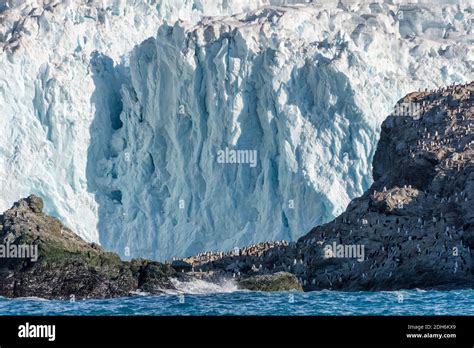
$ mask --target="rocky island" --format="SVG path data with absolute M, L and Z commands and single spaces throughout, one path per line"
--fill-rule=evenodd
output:
M 234 279 L 240 288 L 260 291 L 333 289 L 338 290 L 391 290 L 416 288 L 433 289 L 474 288 L 474 273 L 472 251 L 474 244 L 474 211 L 473 207 L 474 183 L 474 105 L 474 83 L 447 87 L 436 91 L 411 93 L 398 102 L 395 114 L 389 116 L 384 122 L 373 164 L 374 183 L 364 194 L 350 203 L 345 212 L 329 223 L 316 227 L 296 242 L 268 242 L 226 252 L 207 252 L 181 260 L 165 263 L 143 260 L 122 261 L 117 254 L 105 251 L 98 245 L 85 242 L 55 218 L 43 214 L 43 200 L 33 195 L 16 203 L 0 217 L 0 245 L 28 245 L 37 247 L 37 258 L 0 257 L 0 296 L 10 297 L 77 298 L 101 298 L 127 296 L 138 291 L 155 293 L 174 288 L 173 278 L 185 281 L 196 279 Z
M 171 266 L 145 260 L 121 261 L 117 254 L 105 251 L 97 244 L 87 243 L 63 225 L 58 219 L 43 214 L 43 201 L 38 197 L 32 195 L 26 199 L 22 199 L 0 217 L 0 244 L 14 246 L 31 245 L 37 247 L 37 260 L 16 257 L 0 258 L 0 295 L 7 297 L 38 297 L 52 299 L 89 298 L 101 298 L 125 296 L 139 290 L 153 292 L 158 289 L 173 288 L 169 280 L 176 272 Z

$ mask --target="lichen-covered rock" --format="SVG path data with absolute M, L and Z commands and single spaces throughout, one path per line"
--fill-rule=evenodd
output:
M 401 211 L 404 207 L 412 202 L 419 194 L 419 190 L 408 187 L 398 188 L 400 187 L 394 187 L 394 188 L 380 192 L 374 192 L 370 197 L 370 201 L 369 206 L 377 211 L 379 211 L 382 213 L 395 213 L 396 215 L 397 211 Z
M 254 276 L 238 281 L 239 288 L 248 290 L 259 291 L 303 291 L 303 289 L 297 278 L 293 274 L 285 272 L 277 272 L 277 273 L 266 275 L 260 275 Z
M 177 272 L 170 266 L 147 260 L 122 261 L 117 254 L 105 251 L 95 243 L 89 244 L 76 235 L 55 218 L 42 214 L 43 202 L 39 197 L 33 195 L 19 201 L 0 217 L 0 245 L 4 247 L 21 246 L 37 252 L 35 259 L 25 253 L 24 257 L 0 257 L 0 296 L 13 297 L 24 297 L 33 296 L 51 299 L 88 298 L 104 298 L 126 296 L 138 290 L 156 293 L 173 287 L 169 278 Z

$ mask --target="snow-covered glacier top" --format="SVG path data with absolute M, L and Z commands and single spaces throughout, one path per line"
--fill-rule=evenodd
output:
M 400 97 L 411 91 L 473 80 L 473 7 L 467 2 L 405 4 L 401 2 L 253 1 L 248 0 L 192 1 L 9 1 L 0 5 L 0 125 L 4 131 L 0 144 L 0 211 L 22 196 L 35 192 L 44 198 L 47 209 L 84 237 L 126 256 L 162 259 L 213 249 L 227 249 L 269 239 L 295 239 L 341 212 L 352 198 L 362 193 L 371 183 L 371 163 L 380 124 Z M 232 163 L 232 154 L 241 155 L 244 163 Z

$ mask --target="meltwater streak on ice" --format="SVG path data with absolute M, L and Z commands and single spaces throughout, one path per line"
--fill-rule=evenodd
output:
M 0 298 L 0 315 L 295 315 L 299 316 L 310 315 L 464 315 L 474 315 L 474 290 L 446 291 L 422 291 L 411 290 L 396 292 L 345 292 L 323 291 L 304 293 L 269 293 L 247 292 L 218 293 L 176 295 L 144 296 L 105 300 L 91 300 L 71 302 L 67 301 L 40 301 L 28 299 L 8 299 Z M 403 294 L 403 301 L 399 302 L 399 294 Z M 295 302 L 289 301 L 290 296 Z
M 60 217 L 69 227 L 90 241 L 101 241 L 105 247 L 122 253 L 128 247 L 132 257 L 167 259 L 173 256 L 186 256 L 203 250 L 226 249 L 268 239 L 295 239 L 315 225 L 327 221 L 342 210 L 350 199 L 358 195 L 370 184 L 371 161 L 380 123 L 398 99 L 410 91 L 473 80 L 470 4 L 427 5 L 351 4 L 337 8 L 335 3 L 254 9 L 267 5 L 293 4 L 299 1 L 222 0 L 178 2 L 171 0 L 153 6 L 142 2 L 61 2 L 45 7 L 41 1 L 10 1 L 11 9 L 2 9 L 0 69 L 0 128 L 7 130 L 0 140 L 0 212 L 19 198 L 34 192 L 44 198 L 47 211 Z M 232 146 L 259 150 L 257 168 L 222 166 L 213 161 L 216 151 Z M 206 19 L 198 25 L 201 15 L 232 15 L 246 13 L 237 16 Z M 184 20 L 172 29 L 161 24 Z M 182 198 L 186 209 L 177 209 Z M 288 200 L 294 200 L 295 209 L 290 209 Z

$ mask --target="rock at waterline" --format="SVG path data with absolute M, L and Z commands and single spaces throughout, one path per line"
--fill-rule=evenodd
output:
M 106 251 L 96 244 L 86 242 L 67 228 L 57 219 L 46 215 L 42 212 L 43 202 L 40 197 L 32 195 L 18 201 L 0 217 L 0 244 L 15 248 L 28 247 L 22 250 L 34 250 L 36 255 L 23 255 L 16 257 L 0 258 L 0 296 L 11 297 L 38 297 L 50 299 L 64 299 L 107 298 L 125 296 L 137 291 L 144 291 L 158 293 L 173 287 L 170 278 L 177 273 L 171 266 L 148 260 L 133 260 L 129 262 L 122 261 L 117 254 Z
M 239 281 L 238 284 L 239 288 L 248 290 L 257 291 L 303 291 L 303 288 L 294 275 L 286 272 L 277 272 L 277 273 L 266 275 L 259 275 L 247 278 Z
M 184 271 L 191 271 L 192 269 L 192 265 L 182 260 L 175 260 L 171 263 L 171 267 L 177 271 L 179 272 Z

